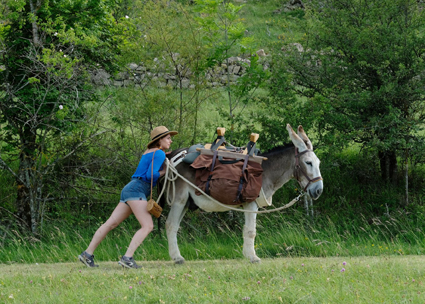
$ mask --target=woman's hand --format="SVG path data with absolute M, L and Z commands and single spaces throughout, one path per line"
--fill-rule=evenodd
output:
M 166 172 L 167 166 L 166 168 L 166 163 L 164 163 L 162 167 L 162 170 L 159 171 L 160 175 L 160 177 L 164 176 Z

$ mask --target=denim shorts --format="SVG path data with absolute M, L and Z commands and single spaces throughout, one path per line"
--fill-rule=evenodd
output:
M 147 201 L 147 197 L 150 193 L 150 189 L 151 185 L 150 184 L 138 179 L 134 178 L 122 189 L 120 198 L 120 202 L 125 203 L 128 201 L 133 200 L 143 200 Z

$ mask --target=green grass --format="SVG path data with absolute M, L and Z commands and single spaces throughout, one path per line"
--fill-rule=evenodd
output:
M 423 303 L 425 299 L 424 289 L 425 273 L 422 266 L 425 261 L 423 256 L 382 256 L 372 257 L 300 258 L 285 258 L 265 259 L 259 264 L 251 264 L 245 260 L 225 260 L 191 261 L 183 265 L 175 265 L 171 262 L 155 261 L 143 262 L 144 269 L 134 270 L 123 269 L 115 262 L 101 262 L 99 268 L 92 269 L 84 268 L 80 262 L 49 264 L 9 265 L 0 265 L 0 302 L 7 303 L 197 303 Z
M 408 216 L 402 213 L 396 213 L 387 218 L 372 218 L 371 222 L 360 215 L 357 222 L 335 223 L 328 217 L 318 217 L 313 223 L 303 214 L 298 206 L 286 213 L 274 213 L 258 216 L 257 223 L 256 251 L 260 258 L 292 257 L 383 256 L 416 255 L 425 254 L 425 233 L 418 223 L 410 220 Z M 221 259 L 242 259 L 242 237 L 243 215 L 235 215 L 232 223 L 225 214 L 213 214 L 198 212 L 189 212 L 183 221 L 178 237 L 179 247 L 183 256 L 189 261 L 195 261 Z M 87 247 L 95 231 L 102 224 L 100 220 L 87 227 L 75 228 L 64 224 L 46 229 L 43 238 L 38 239 L 30 235 L 25 236 L 14 230 L 8 230 L 5 242 L 1 247 L 0 263 L 12 264 L 21 263 L 53 263 L 74 261 L 77 255 Z M 97 261 L 116 261 L 125 251 L 134 233 L 139 227 L 137 221 L 132 217 L 108 234 L 95 253 Z M 163 227 L 160 235 L 156 229 L 148 237 L 136 252 L 135 259 L 140 261 L 169 260 L 168 245 Z
M 246 27 L 248 31 L 248 36 L 254 36 L 259 49 L 264 49 L 268 53 L 277 45 L 284 41 L 288 40 L 292 42 L 299 42 L 303 34 L 298 28 L 303 22 L 304 10 L 297 10 L 290 12 L 285 12 L 275 13 L 284 7 L 285 2 L 279 0 L 259 1 L 251 0 L 244 4 L 244 6 L 240 13 L 242 22 Z

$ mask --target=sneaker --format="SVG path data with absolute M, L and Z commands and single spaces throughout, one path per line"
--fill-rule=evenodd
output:
M 119 262 L 117 263 L 120 265 L 127 268 L 132 268 L 136 269 L 138 268 L 142 268 L 142 266 L 137 265 L 133 257 L 129 257 L 123 256 Z
M 94 255 L 90 255 L 85 251 L 78 256 L 79 260 L 83 263 L 88 267 L 98 267 L 99 265 L 94 264 Z

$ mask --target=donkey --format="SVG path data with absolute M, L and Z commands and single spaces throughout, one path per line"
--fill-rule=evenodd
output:
M 303 130 L 302 126 L 299 126 L 296 134 L 289 123 L 286 128 L 292 141 L 293 145 L 275 148 L 270 151 L 261 155 L 268 158 L 262 164 L 263 171 L 262 186 L 267 201 L 271 203 L 273 194 L 287 182 L 291 179 L 296 179 L 309 197 L 315 200 L 319 198 L 323 190 L 323 183 L 319 169 L 320 161 L 313 151 L 313 147 L 311 142 Z M 186 260 L 181 256 L 177 242 L 177 233 L 182 219 L 189 206 L 189 198 L 200 208 L 208 212 L 220 212 L 230 210 L 223 206 L 219 205 L 203 195 L 199 196 L 195 195 L 195 189 L 179 177 L 175 182 L 175 189 L 174 197 L 166 223 L 166 228 L 170 257 L 177 264 L 182 264 Z M 240 205 L 246 210 L 255 211 L 245 213 L 245 224 L 243 230 L 243 255 L 253 263 L 260 262 L 260 258 L 256 254 L 254 247 L 254 242 L 256 234 L 256 211 L 258 211 L 257 203 L 254 201 Z M 175 167 L 180 174 L 192 183 L 195 181 L 195 170 L 185 163 L 181 163 Z M 178 150 L 169 155 L 170 158 L 182 150 Z

